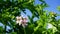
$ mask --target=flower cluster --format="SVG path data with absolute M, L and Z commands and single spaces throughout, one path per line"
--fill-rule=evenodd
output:
M 24 28 L 26 26 L 28 21 L 27 18 L 28 17 L 17 16 L 16 19 L 16 24 L 22 25 Z

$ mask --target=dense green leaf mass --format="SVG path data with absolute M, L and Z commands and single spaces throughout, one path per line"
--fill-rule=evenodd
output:
M 0 34 L 7 34 L 5 33 L 10 34 L 60 34 L 60 20 L 57 20 L 55 17 L 59 16 L 57 14 L 53 12 L 49 12 L 45 10 L 42 10 L 47 7 L 48 7 L 47 3 L 43 0 L 38 0 L 43 3 L 39 4 L 36 5 L 34 4 L 35 0 L 0 0 L 0 23 L 1 23 L 5 26 L 3 27 L 0 26 Z M 29 19 L 28 25 L 24 28 L 21 26 L 17 24 L 16 23 L 16 16 L 20 16 L 22 11 L 24 13 L 26 14 L 25 10 L 27 9 L 30 10 L 31 14 L 32 12 L 32 16 L 31 17 L 27 15 Z M 52 24 L 52 28 L 48 28 L 47 25 L 48 23 Z M 39 19 L 35 21 L 33 20 L 35 16 L 36 17 Z M 9 28 L 7 32 L 7 26 L 11 27 L 10 28 L 10 30 Z M 59 11 L 60 7 L 58 7 L 58 9 Z M 28 11 L 27 10 L 27 12 L 28 12 Z M 48 12 L 48 13 L 47 14 L 47 12 Z

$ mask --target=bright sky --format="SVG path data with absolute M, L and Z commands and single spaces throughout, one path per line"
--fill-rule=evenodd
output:
M 57 9 L 57 6 L 60 6 L 60 0 L 45 0 L 45 2 L 50 6 L 44 9 L 50 11 L 52 11 L 56 13 L 60 14 L 60 13 Z M 28 15 L 32 16 L 30 15 L 32 15 L 30 11 L 29 13 L 29 10 L 26 9 L 27 16 Z M 35 0 L 35 4 L 40 4 L 41 2 L 39 0 Z M 60 19 L 60 16 L 59 16 L 57 17 L 56 18 L 56 19 Z M 24 13 L 21 14 L 24 15 Z
M 45 0 L 46 2 L 50 7 L 46 8 L 46 10 L 55 12 L 59 14 L 60 14 L 60 13 L 57 9 L 57 6 L 60 6 L 60 0 Z M 56 18 L 56 19 L 60 19 L 60 16 L 59 16 L 57 17 Z

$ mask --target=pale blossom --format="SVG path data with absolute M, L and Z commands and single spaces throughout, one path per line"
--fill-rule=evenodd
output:
M 16 19 L 16 24 L 22 25 L 24 28 L 26 26 L 28 21 L 27 17 L 17 16 Z
M 22 24 L 22 17 L 21 16 L 17 16 L 16 19 L 16 23 L 20 25 Z
M 57 31 L 57 28 L 51 24 L 49 23 L 48 22 L 47 29 L 52 29 L 54 33 L 55 32 Z
M 28 23 L 26 16 L 24 19 L 23 17 L 22 25 L 23 27 L 27 26 L 27 21 Z

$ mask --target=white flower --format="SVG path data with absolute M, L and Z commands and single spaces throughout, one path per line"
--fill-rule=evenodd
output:
M 26 27 L 27 25 L 28 20 L 27 17 L 24 17 L 18 16 L 16 18 L 16 24 L 22 25 L 25 29 L 25 25 Z
M 48 23 L 48 24 L 47 28 L 50 29 L 48 28 L 52 28 L 52 24 Z
M 22 21 L 22 17 L 21 16 L 17 16 L 16 19 L 16 23 L 20 25 L 21 25 Z
M 57 30 L 57 28 L 51 24 L 49 22 L 47 28 L 48 29 L 50 29 L 50 27 L 53 31 L 54 32 L 58 31 Z

